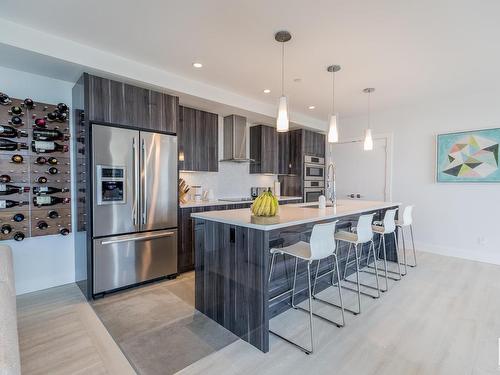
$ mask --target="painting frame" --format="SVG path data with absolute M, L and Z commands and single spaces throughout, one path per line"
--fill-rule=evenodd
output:
M 440 183 L 476 184 L 487 183 L 500 183 L 499 147 L 500 141 L 500 127 L 494 127 L 490 128 L 486 128 L 456 131 L 435 134 L 435 182 Z M 480 164 L 466 163 L 462 160 L 454 160 L 453 156 L 459 155 L 463 159 L 463 155 L 457 147 L 471 147 L 472 151 L 479 152 L 482 163 Z M 477 142 L 472 141 L 473 144 L 462 141 L 468 137 L 476 137 Z M 475 171 L 479 171 L 486 176 L 481 176 Z M 462 174 L 465 168 L 468 175 Z M 466 167 L 459 167 L 465 163 Z

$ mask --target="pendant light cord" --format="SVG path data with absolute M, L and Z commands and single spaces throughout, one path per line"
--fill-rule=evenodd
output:
M 368 129 L 371 129 L 371 91 L 369 91 L 368 94 Z
M 332 115 L 336 114 L 335 113 L 335 72 L 332 72 Z
M 281 66 L 282 74 L 282 82 L 281 89 L 281 96 L 284 96 L 284 68 L 285 70 L 284 63 L 284 42 L 282 42 L 282 68 Z

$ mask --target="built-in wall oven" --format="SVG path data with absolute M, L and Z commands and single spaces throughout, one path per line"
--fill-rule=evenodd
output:
M 305 202 L 317 202 L 320 195 L 325 195 L 325 162 L 324 158 L 310 155 L 304 155 L 304 169 L 303 194 Z
M 308 180 L 304 181 L 304 202 L 317 202 L 319 198 L 320 195 L 324 195 L 325 193 L 324 185 L 324 181 L 318 181 L 320 180 L 312 181 L 306 181 Z
M 325 162 L 324 158 L 320 157 L 305 155 L 304 164 L 304 180 L 319 180 L 324 181 L 325 177 Z

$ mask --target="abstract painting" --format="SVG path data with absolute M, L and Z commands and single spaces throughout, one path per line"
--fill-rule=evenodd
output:
M 499 154 L 500 134 L 500 128 L 441 134 L 437 135 L 437 182 L 500 182 Z

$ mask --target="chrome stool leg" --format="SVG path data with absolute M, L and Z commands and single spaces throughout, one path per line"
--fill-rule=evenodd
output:
M 313 315 L 333 324 L 340 328 L 344 326 L 345 324 L 344 309 L 341 289 L 342 287 L 340 284 L 340 276 L 337 257 L 336 254 L 333 254 L 333 265 L 332 270 L 326 272 L 318 276 L 320 263 L 321 260 L 318 260 L 312 292 L 312 298 L 318 301 L 329 305 L 341 309 L 342 317 L 342 323 L 339 323 L 330 319 L 324 317 L 314 312 Z M 337 276 L 339 280 L 337 284 L 338 292 L 339 290 L 340 306 L 334 303 L 320 298 L 316 296 L 315 291 L 317 279 L 328 275 L 328 274 L 332 273 L 331 285 L 334 286 L 334 275 L 337 271 Z
M 403 276 L 407 274 L 407 268 L 408 266 L 406 252 L 406 247 L 405 243 L 404 232 L 403 227 L 400 227 L 401 237 L 401 241 L 403 245 L 403 263 L 405 267 L 405 271 L 403 275 Z
M 276 253 L 274 252 L 272 255 L 271 263 L 270 268 L 269 276 L 268 278 L 268 282 L 271 282 L 272 274 L 274 269 L 274 265 Z
M 416 253 L 414 239 L 413 231 L 413 227 L 411 223 L 410 228 L 410 230 L 412 243 L 413 251 L 414 261 L 414 265 L 409 265 L 412 267 L 416 267 L 417 265 Z
M 307 262 L 308 293 L 309 305 L 309 311 L 296 305 L 294 300 L 295 296 L 296 278 L 297 274 L 298 258 L 296 258 L 295 263 L 294 278 L 291 299 L 291 304 L 294 309 L 299 309 L 305 311 L 309 313 L 310 335 L 310 349 L 305 348 L 298 344 L 269 329 L 269 333 L 270 333 L 293 345 L 298 348 L 306 354 L 312 354 L 314 349 L 314 344 L 313 321 L 312 301 L 311 288 L 311 282 L 310 261 Z

